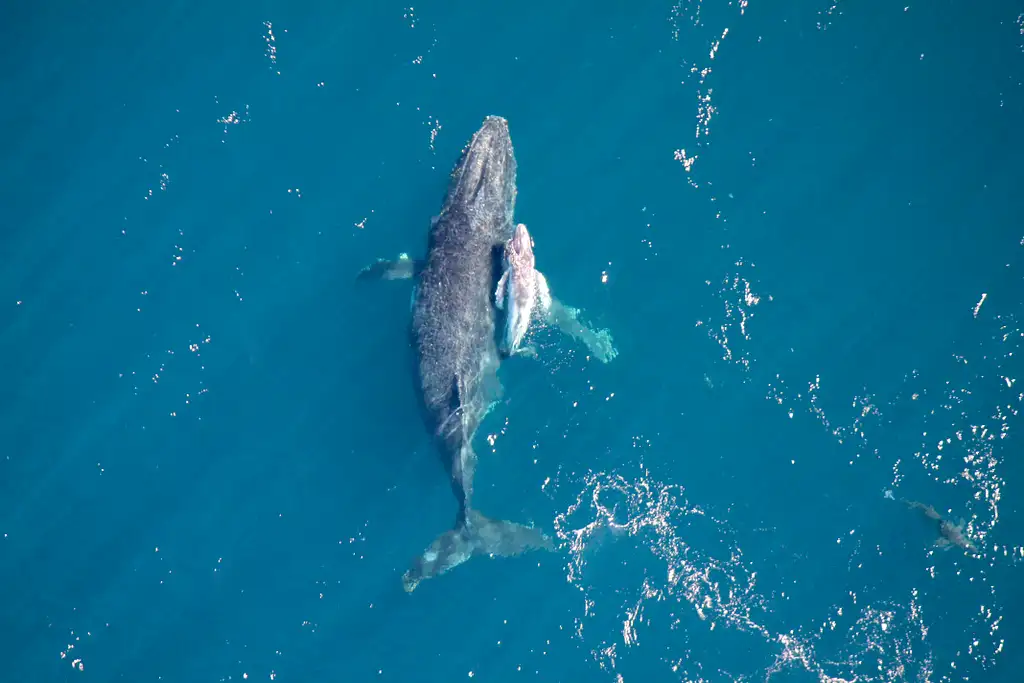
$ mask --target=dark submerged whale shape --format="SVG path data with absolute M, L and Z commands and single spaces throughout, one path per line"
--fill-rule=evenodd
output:
M 964 532 L 966 522 L 962 517 L 957 524 L 945 519 L 937 512 L 933 506 L 914 501 L 902 500 L 909 508 L 919 510 L 929 519 L 937 523 L 939 537 L 935 545 L 940 548 L 947 550 L 955 546 L 971 553 L 976 553 L 977 549 Z
M 972 554 L 977 555 L 979 550 L 965 532 L 967 525 L 966 521 L 961 517 L 958 524 L 944 518 L 937 512 L 933 506 L 916 501 L 908 500 L 902 497 L 898 499 L 909 508 L 918 510 L 929 520 L 935 523 L 939 537 L 935 543 L 936 547 L 947 550 L 953 547 L 957 547 Z M 891 490 L 884 490 L 884 497 L 893 500 L 897 500 Z

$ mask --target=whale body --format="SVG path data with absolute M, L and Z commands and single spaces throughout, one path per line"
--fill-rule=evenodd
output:
M 472 441 L 480 423 L 502 390 L 496 374 L 500 361 L 496 338 L 496 314 L 492 299 L 496 274 L 495 254 L 513 235 L 513 216 L 516 194 L 516 162 L 506 119 L 488 116 L 473 137 L 453 171 L 441 211 L 432 222 L 426 259 L 414 270 L 417 283 L 413 300 L 412 339 L 416 355 L 417 381 L 425 416 L 447 471 L 458 506 L 454 527 L 438 536 L 402 577 L 405 591 L 413 591 L 422 580 L 442 574 L 476 555 L 514 555 L 530 549 L 552 549 L 553 543 L 537 529 L 507 521 L 488 518 L 473 507 L 473 483 L 477 460 Z

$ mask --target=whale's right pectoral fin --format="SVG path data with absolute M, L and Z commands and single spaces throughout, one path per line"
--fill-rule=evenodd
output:
M 422 269 L 424 264 L 423 260 L 413 259 L 404 253 L 394 260 L 381 259 L 362 270 L 357 277 L 357 281 L 409 279 L 416 277 Z
M 584 343 L 592 355 L 602 362 L 607 363 L 616 357 L 618 353 L 614 345 L 610 331 L 606 329 L 594 330 L 580 321 L 580 311 L 566 306 L 556 298 L 550 296 L 549 290 L 549 301 L 547 315 L 547 319 L 564 333 Z
M 510 270 L 505 270 L 498 281 L 495 292 L 495 304 L 497 309 L 502 310 L 504 309 L 504 303 L 509 275 Z
M 952 546 L 949 540 L 943 537 L 936 539 L 935 546 L 940 549 L 947 550 Z

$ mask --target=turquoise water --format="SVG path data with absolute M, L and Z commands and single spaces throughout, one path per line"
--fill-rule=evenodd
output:
M 739 3 L 383 3 L 130 4 L 27 11 L 7 19 L 5 84 L 0 354 L 7 381 L 0 416 L 0 681 L 506 681 L 1011 681 L 1020 667 L 1024 519 L 1020 489 L 1024 238 L 1019 199 L 1024 132 L 1024 6 L 1005 3 Z M 488 113 L 508 117 L 519 164 L 518 219 L 528 223 L 553 294 L 613 333 L 619 356 L 605 366 L 553 331 L 536 331 L 539 359 L 513 358 L 501 368 L 506 395 L 479 432 L 478 505 L 490 515 L 535 523 L 560 540 L 560 553 L 471 562 L 405 595 L 399 576 L 432 538 L 451 524 L 455 504 L 417 414 L 407 337 L 410 288 L 401 282 L 357 289 L 353 276 L 375 258 L 424 253 L 427 231 L 461 148 Z M 980 556 L 934 548 L 935 524 L 897 499 L 920 501 L 967 525 Z

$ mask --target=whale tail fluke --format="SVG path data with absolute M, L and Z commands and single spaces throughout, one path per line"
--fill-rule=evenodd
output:
M 459 520 L 454 528 L 438 536 L 402 577 L 404 590 L 411 593 L 421 581 L 444 573 L 475 556 L 481 555 L 510 557 L 532 550 L 554 550 L 554 543 L 538 529 L 509 521 L 491 519 L 474 510 L 468 510 Z
M 554 550 L 554 543 L 538 529 L 509 521 L 491 519 L 475 510 L 470 510 L 467 515 L 470 534 L 474 541 L 476 553 L 495 556 L 514 556 L 532 550 Z

